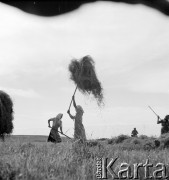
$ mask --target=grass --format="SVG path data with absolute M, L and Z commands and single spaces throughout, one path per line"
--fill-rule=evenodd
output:
M 169 155 L 168 148 L 169 136 L 168 134 L 157 139 L 160 143 L 160 144 L 157 148 L 154 142 L 156 138 L 153 137 L 141 136 L 137 138 L 132 138 L 125 135 L 121 135 L 117 137 L 110 139 L 101 139 L 89 141 L 87 145 L 82 145 L 76 142 L 72 142 L 65 138 L 63 143 L 56 144 L 48 143 L 46 142 L 47 138 L 46 136 L 12 136 L 7 138 L 5 142 L 0 142 L 0 179 L 7 179 L 11 180 L 18 179 L 41 180 L 47 179 L 56 180 L 79 180 L 91 180 L 96 179 L 95 172 L 96 174 L 96 157 L 103 157 L 112 158 L 119 157 L 116 165 L 117 167 L 115 171 L 117 172 L 119 167 L 122 162 L 125 162 L 131 165 L 135 163 L 145 163 L 147 158 L 148 160 L 155 165 L 160 162 L 168 166 L 169 162 Z M 139 179 L 144 179 L 144 170 L 140 168 L 139 173 Z M 169 168 L 167 168 L 167 172 L 169 175 Z M 109 174 L 109 178 L 111 178 Z

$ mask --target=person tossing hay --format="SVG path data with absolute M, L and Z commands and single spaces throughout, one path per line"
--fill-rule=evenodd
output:
M 75 94 L 77 90 L 77 89 L 83 94 L 92 94 L 96 100 L 98 105 L 101 106 L 102 103 L 103 105 L 103 89 L 100 82 L 97 77 L 96 75 L 95 68 L 95 64 L 93 59 L 88 55 L 89 56 L 85 56 L 79 60 L 75 59 L 73 59 L 69 65 L 70 78 L 76 85 L 76 87 L 70 103 L 69 108 L 67 112 L 69 114 L 70 118 L 75 120 L 75 124 L 74 137 L 76 139 L 80 139 L 83 141 L 87 140 L 86 139 L 86 136 L 84 127 L 82 121 L 82 117 L 84 112 L 81 106 L 79 104 L 77 107 L 75 100 Z M 72 100 L 76 111 L 76 115 L 75 116 L 71 115 L 70 110 L 70 106 L 71 108 Z
M 74 138 L 75 140 L 78 139 L 82 141 L 83 142 L 87 141 L 86 140 L 86 136 L 84 127 L 82 121 L 83 114 L 84 112 L 83 108 L 79 105 L 76 105 L 75 98 L 73 94 L 72 100 L 73 98 L 73 103 L 76 113 L 76 114 L 74 117 L 70 112 L 70 110 L 67 111 L 68 115 L 69 113 L 70 118 L 74 120 Z

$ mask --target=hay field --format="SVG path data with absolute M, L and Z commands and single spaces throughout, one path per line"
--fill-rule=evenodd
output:
M 18 179 L 41 180 L 49 179 L 54 180 L 89 180 L 96 179 L 96 157 L 102 157 L 113 158 L 118 157 L 118 160 L 114 166 L 114 171 L 118 173 L 119 167 L 122 162 L 127 163 L 131 165 L 135 163 L 145 163 L 147 158 L 154 165 L 160 162 L 166 164 L 166 173 L 169 174 L 169 170 L 168 166 L 169 162 L 169 155 L 168 146 L 169 136 L 167 135 L 158 139 L 161 144 L 157 148 L 154 142 L 155 138 L 153 137 L 141 136 L 137 138 L 133 138 L 124 135 L 120 135 L 120 136 L 109 139 L 102 139 L 92 140 L 88 142 L 88 145 L 79 145 L 78 143 L 74 143 L 69 140 L 65 139 L 63 143 L 56 144 L 48 143 L 46 142 L 47 138 L 46 136 L 11 136 L 7 138 L 5 142 L 0 142 L 0 179 L 11 179 L 9 180 Z M 138 172 L 139 179 L 144 179 L 144 168 L 140 168 Z M 112 179 L 112 177 L 109 173 L 107 178 Z M 150 172 L 151 174 L 153 171 L 153 167 Z

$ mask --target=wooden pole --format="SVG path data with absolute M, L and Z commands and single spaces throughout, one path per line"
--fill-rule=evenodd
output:
M 161 119 L 157 113 L 156 115 L 156 112 L 149 106 L 148 106 L 157 117 L 159 117 L 160 121 Z
M 69 111 L 72 103 L 73 99 L 72 97 L 69 107 L 70 108 L 68 109 Z M 77 86 L 76 86 L 73 96 L 74 96 L 77 90 Z

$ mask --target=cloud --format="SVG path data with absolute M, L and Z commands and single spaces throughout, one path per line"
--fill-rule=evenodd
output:
M 160 68 L 160 63 L 156 64 L 159 66 L 157 68 L 154 61 L 154 66 L 150 68 L 143 68 L 145 69 L 140 68 L 138 71 L 133 77 L 129 78 L 128 82 L 129 83 L 125 85 L 127 89 L 128 89 L 135 92 L 150 93 L 169 93 L 169 85 L 168 81 L 169 73 L 168 63 L 164 63 L 164 61 L 162 66 L 162 63 Z
M 18 89 L 5 87 L 1 87 L 0 89 L 8 93 L 13 96 L 18 96 L 26 98 L 40 98 L 41 97 L 40 94 L 39 94 L 32 89 L 28 89 L 26 90 L 22 89 Z

